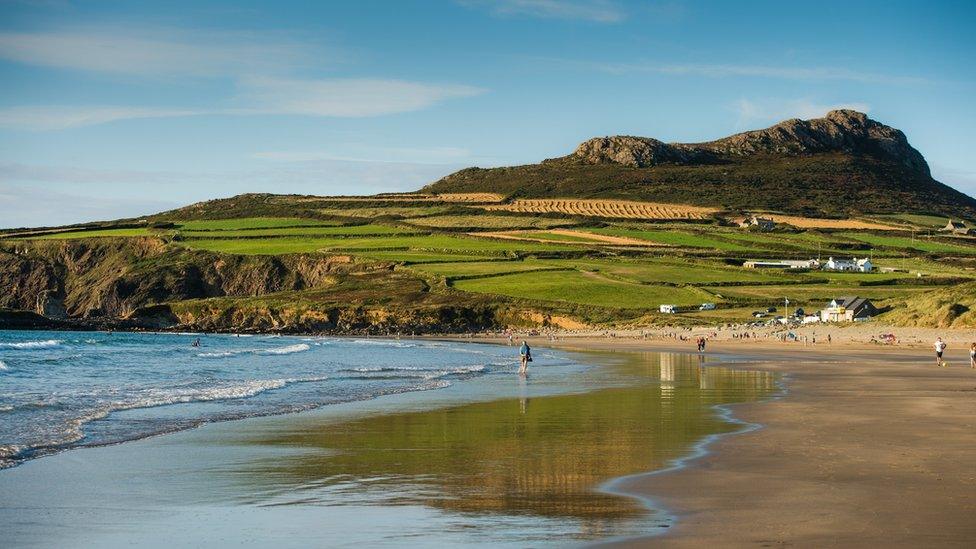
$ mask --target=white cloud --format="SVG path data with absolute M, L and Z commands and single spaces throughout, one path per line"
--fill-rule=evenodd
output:
M 0 109 L 0 128 L 21 129 L 36 131 L 59 130 L 77 127 L 101 124 L 120 120 L 152 118 L 177 117 L 205 114 L 205 111 L 161 108 L 147 108 L 116 106 L 20 106 Z
M 244 108 L 241 112 L 253 112 L 257 114 L 293 114 L 335 117 L 369 117 L 421 110 L 446 99 L 482 94 L 484 90 L 475 87 L 460 85 L 442 85 L 396 80 L 372 79 L 342 79 L 306 80 L 271 78 L 264 77 L 247 79 L 242 82 L 242 101 L 250 106 Z
M 503 16 L 528 16 L 542 18 L 581 20 L 602 23 L 616 23 L 624 20 L 626 16 L 622 9 L 614 2 L 610 0 L 458 0 L 461 5 L 488 9 L 492 14 Z
M 755 100 L 741 99 L 733 104 L 733 109 L 737 116 L 736 127 L 740 129 L 757 124 L 769 124 L 792 118 L 798 118 L 805 119 L 821 117 L 829 111 L 839 109 L 849 109 L 866 113 L 870 112 L 870 105 L 861 102 L 839 103 L 820 103 L 807 99 L 771 99 Z
M 18 63 L 68 69 L 143 76 L 189 76 L 200 77 L 233 76 L 258 73 L 273 73 L 313 65 L 337 56 L 333 53 L 320 51 L 283 36 L 264 34 L 232 33 L 220 31 L 189 31 L 166 29 L 142 28 L 129 30 L 113 27 L 76 30 L 58 30 L 31 32 L 0 32 L 0 58 Z
M 161 107 L 91 106 L 19 106 L 0 109 L 0 128 L 37 131 L 58 130 L 99 124 L 123 120 L 208 115 L 242 116 L 255 115 L 299 115 L 325 117 L 371 117 L 423 110 L 447 99 L 474 96 L 485 92 L 481 88 L 448 84 L 444 85 L 396 80 L 370 79 L 339 79 L 301 80 L 264 77 L 246 79 L 239 85 L 240 92 L 235 101 L 239 106 L 234 108 L 180 109 Z

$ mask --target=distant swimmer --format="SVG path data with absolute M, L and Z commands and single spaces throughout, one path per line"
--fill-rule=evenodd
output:
M 523 339 L 519 352 L 520 356 L 520 365 L 519 374 L 523 374 L 527 373 L 527 367 L 528 363 L 532 361 L 531 350 L 527 342 Z
M 197 338 L 193 341 L 192 346 L 195 347 L 200 347 L 200 340 L 201 339 Z

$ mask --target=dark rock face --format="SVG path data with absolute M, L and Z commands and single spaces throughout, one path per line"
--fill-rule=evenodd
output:
M 0 250 L 0 307 L 30 311 L 51 319 L 111 317 L 125 318 L 141 307 L 173 300 L 231 296 L 258 296 L 275 292 L 323 287 L 329 284 L 329 276 L 349 258 L 293 256 L 287 258 L 228 256 L 166 248 L 151 239 L 126 241 L 84 242 L 37 242 Z
M 680 164 L 700 164 L 722 156 L 746 156 L 758 154 L 802 155 L 836 152 L 871 156 L 898 163 L 926 177 L 930 176 L 929 167 L 921 154 L 910 145 L 902 132 L 868 118 L 865 114 L 851 110 L 834 110 L 822 118 L 808 120 L 790 119 L 765 129 L 746 132 L 709 142 L 690 144 L 673 143 L 669 144 L 651 138 L 618 136 L 591 139 L 581 144 L 571 157 L 586 164 L 614 163 L 634 167 L 649 167 L 665 163 Z

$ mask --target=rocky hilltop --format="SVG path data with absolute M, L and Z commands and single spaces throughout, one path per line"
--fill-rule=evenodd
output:
M 424 192 L 500 192 L 515 197 L 621 198 L 680 203 L 736 209 L 769 209 L 824 216 L 909 211 L 970 217 L 976 213 L 976 200 L 934 180 L 922 154 L 910 145 L 904 133 L 854 110 L 834 110 L 822 118 L 808 120 L 790 119 L 769 127 L 700 143 L 668 143 L 648 137 L 614 136 L 592 138 L 580 144 L 572 154 L 532 165 L 491 169 L 469 168 L 448 176 L 424 188 Z
M 903 132 L 868 118 L 865 114 L 851 110 L 834 110 L 822 118 L 808 120 L 792 119 L 781 122 L 769 128 L 741 133 L 713 141 L 693 144 L 666 143 L 650 138 L 626 136 L 616 136 L 590 139 L 579 145 L 572 156 L 581 162 L 595 164 L 610 162 L 633 167 L 645 168 L 664 163 L 689 164 L 715 162 L 722 156 L 747 156 L 761 154 L 804 155 L 829 153 L 833 152 L 855 155 L 870 155 L 901 164 L 925 176 L 930 176 L 928 165 L 922 155 L 909 144 Z

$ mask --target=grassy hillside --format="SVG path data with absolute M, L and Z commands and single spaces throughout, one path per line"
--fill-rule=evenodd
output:
M 886 321 L 897 325 L 917 327 L 958 328 L 972 329 L 976 327 L 976 282 L 970 282 L 927 292 L 907 299 L 903 307 L 899 307 L 884 317 Z
M 486 210 L 481 198 L 411 194 L 356 198 L 264 195 L 247 195 L 203 203 L 141 219 L 59 228 L 0 232 L 0 304 L 9 316 L 24 311 L 104 325 L 230 330 L 364 332 L 456 331 L 512 325 L 556 323 L 568 318 L 592 324 L 739 322 L 751 320 L 751 311 L 781 304 L 784 297 L 805 308 L 817 308 L 839 295 L 864 295 L 896 310 L 933 292 L 950 292 L 962 282 L 976 279 L 976 239 L 946 235 L 933 229 L 945 218 L 901 216 L 891 230 L 805 229 L 782 227 L 768 233 L 728 226 L 713 220 L 603 217 L 606 203 L 538 215 Z M 871 256 L 884 273 L 790 272 L 742 268 L 746 259 L 805 259 L 830 256 Z M 678 315 L 661 315 L 658 310 L 664 302 L 687 308 Z M 716 311 L 698 312 L 698 304 L 717 303 Z M 620 206 L 627 212 L 641 212 L 631 206 Z

